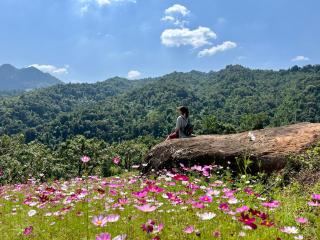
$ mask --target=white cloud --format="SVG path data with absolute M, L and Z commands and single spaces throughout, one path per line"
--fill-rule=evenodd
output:
M 52 74 L 68 74 L 68 70 L 69 66 L 68 65 L 64 65 L 66 66 L 60 68 L 52 65 L 45 65 L 37 64 L 33 64 L 27 67 L 34 67 L 40 70 L 40 71 Z
M 161 40 L 163 45 L 170 47 L 177 47 L 190 45 L 194 47 L 195 48 L 201 47 L 205 45 L 211 44 L 209 40 L 211 39 L 215 39 L 217 36 L 210 28 L 204 27 L 199 26 L 197 29 L 191 30 L 187 28 L 177 29 L 165 29 L 161 35 Z
M 173 23 L 173 24 L 182 28 L 189 22 L 183 19 L 183 18 L 190 14 L 190 12 L 185 6 L 178 4 L 176 4 L 170 7 L 165 10 L 165 16 L 160 20 L 164 21 Z
M 183 16 L 185 16 L 189 14 L 190 12 L 185 6 L 178 4 L 174 4 L 174 5 L 166 9 L 165 12 L 166 15 L 170 15 L 181 14 Z
M 80 5 L 80 14 L 83 15 L 88 12 L 89 8 L 94 5 L 98 6 L 99 8 L 102 7 L 113 4 L 114 3 L 127 2 L 136 3 L 136 0 L 78 0 L 78 2 Z
M 172 16 L 166 16 L 164 17 L 160 20 L 165 21 L 171 22 L 169 21 L 174 22 L 175 22 L 176 19 Z
M 139 78 L 141 75 L 142 74 L 138 71 L 136 70 L 132 70 L 128 72 L 127 77 L 127 78 L 132 80 L 135 79 Z
M 233 42 L 229 41 L 226 41 L 219 45 L 214 46 L 208 49 L 204 49 L 202 50 L 198 53 L 198 57 L 202 57 L 215 55 L 216 53 L 221 52 L 237 47 L 237 44 Z
M 297 56 L 290 60 L 294 62 L 301 61 L 307 61 L 311 60 L 307 57 L 300 55 L 298 56 Z

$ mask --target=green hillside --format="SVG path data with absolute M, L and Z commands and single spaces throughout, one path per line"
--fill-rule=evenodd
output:
M 268 126 L 277 126 L 301 121 L 320 122 L 320 65 L 313 66 L 309 65 L 302 68 L 295 66 L 288 70 L 273 71 L 269 70 L 252 70 L 238 65 L 225 67 L 222 71 L 205 73 L 194 71 L 186 73 L 175 72 L 158 78 L 133 81 L 117 78 L 94 84 L 72 84 L 60 85 L 23 94 L 17 97 L 2 99 L 0 105 L 0 135 L 6 134 L 11 135 L 21 133 L 26 134 L 26 142 L 36 139 L 51 146 L 79 134 L 89 138 L 97 138 L 110 142 L 133 139 L 143 135 L 152 135 L 156 137 L 163 137 L 171 131 L 174 126 L 176 116 L 175 107 L 179 105 L 186 105 L 190 107 L 192 120 L 197 133 L 224 133 L 261 128 Z

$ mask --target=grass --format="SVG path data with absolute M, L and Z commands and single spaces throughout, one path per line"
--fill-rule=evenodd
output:
M 34 179 L 25 184 L 2 186 L 0 190 L 0 239 L 52 239 L 56 240 L 79 239 L 96 239 L 96 236 L 104 232 L 110 233 L 112 238 L 125 233 L 130 240 L 165 239 L 187 240 L 192 239 L 278 239 L 313 239 L 320 239 L 320 207 L 307 205 L 313 193 L 320 193 L 320 184 L 316 185 L 307 190 L 297 183 L 292 183 L 284 187 L 280 184 L 267 185 L 257 177 L 245 176 L 232 178 L 228 171 L 214 167 L 210 172 L 210 176 L 203 176 L 205 169 L 198 168 L 193 170 L 187 169 L 187 173 L 181 176 L 175 173 L 164 172 L 159 177 L 142 178 L 136 173 L 130 173 L 111 178 L 88 177 L 74 179 L 67 181 L 56 181 L 48 183 L 41 183 Z M 250 214 L 250 218 L 254 218 L 255 229 L 240 221 L 241 215 L 236 209 L 244 206 L 268 214 L 267 220 L 273 224 L 269 227 L 262 225 L 263 219 L 257 216 Z M 109 222 L 103 227 L 96 226 L 91 222 L 94 216 L 102 215 L 107 216 L 111 214 L 120 215 L 119 221 Z M 150 219 L 155 220 L 155 226 L 164 223 L 163 229 L 159 233 L 143 231 L 142 226 Z M 143 212 L 135 207 L 147 204 L 158 207 L 153 212 Z M 203 202 L 204 208 L 195 208 L 195 201 L 201 206 L 200 198 L 205 195 L 211 196 L 212 202 Z M 280 231 L 285 226 L 295 227 L 298 233 L 290 234 Z M 209 212 L 217 215 L 209 220 L 203 220 L 197 215 Z M 273 200 L 279 201 L 279 206 L 274 208 L 266 207 L 262 204 Z M 295 221 L 296 217 L 303 217 L 308 219 L 308 224 L 300 224 Z M 139 198 L 131 194 L 144 190 L 148 193 L 145 197 Z M 189 226 L 194 226 L 193 233 L 187 233 L 183 230 Z M 23 234 L 24 230 L 31 225 L 33 229 L 30 234 Z M 220 209 L 222 203 L 227 203 L 228 211 Z M 30 210 L 35 210 L 37 214 L 30 216 Z M 168 200 L 168 193 L 175 195 Z M 118 203 L 125 199 L 122 205 Z M 250 213 L 246 210 L 244 214 Z M 186 181 L 181 181 L 180 177 Z

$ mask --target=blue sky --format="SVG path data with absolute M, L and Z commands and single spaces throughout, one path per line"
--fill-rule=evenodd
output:
M 20 68 L 32 65 L 52 74 L 67 82 L 90 82 L 101 81 L 114 76 L 140 78 L 157 76 L 176 71 L 185 71 L 196 70 L 203 71 L 218 70 L 230 64 L 240 64 L 253 68 L 274 69 L 287 68 L 293 65 L 320 64 L 320 0 L 182 0 L 178 1 L 162 0 L 0 0 L 0 63 L 10 63 Z

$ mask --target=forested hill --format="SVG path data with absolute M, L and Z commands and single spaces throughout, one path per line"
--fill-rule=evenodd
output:
M 60 80 L 47 73 L 41 71 L 34 67 L 30 67 L 18 69 L 13 66 L 9 64 L 4 64 L 0 66 L 0 95 L 2 95 L 1 92 L 10 91 L 14 91 L 29 90 L 37 88 L 47 87 L 58 84 L 63 84 Z
M 76 135 L 80 134 L 90 138 L 96 137 L 111 142 L 126 139 L 133 139 L 139 136 L 151 134 L 156 137 L 162 137 L 171 131 L 175 123 L 176 113 L 175 108 L 179 105 L 186 105 L 190 107 L 192 120 L 198 133 L 224 133 L 254 129 L 270 126 L 277 126 L 301 121 L 320 122 L 320 65 L 313 66 L 309 65 L 302 68 L 295 66 L 288 70 L 273 71 L 269 70 L 252 70 L 238 65 L 225 67 L 222 71 L 205 73 L 194 71 L 187 73 L 180 73 L 176 72 L 157 78 L 134 81 L 119 78 L 115 78 L 95 84 L 72 84 L 60 85 L 23 94 L 19 96 L 0 100 L 0 134 L 12 134 L 24 133 L 27 142 L 37 139 L 52 146 L 59 142 Z

